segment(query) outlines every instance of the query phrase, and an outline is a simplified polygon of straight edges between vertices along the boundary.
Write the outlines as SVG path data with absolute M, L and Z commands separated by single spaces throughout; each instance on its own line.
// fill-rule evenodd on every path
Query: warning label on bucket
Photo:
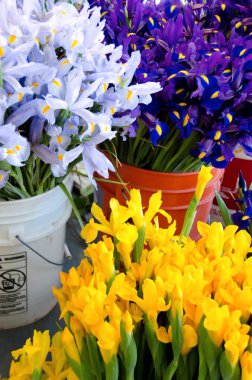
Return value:
M 27 259 L 26 252 L 20 252 L 22 253 L 7 255 L 1 255 L 0 258 L 0 316 L 7 315 L 14 315 L 26 312 L 27 310 L 27 283 L 26 279 L 27 273 Z

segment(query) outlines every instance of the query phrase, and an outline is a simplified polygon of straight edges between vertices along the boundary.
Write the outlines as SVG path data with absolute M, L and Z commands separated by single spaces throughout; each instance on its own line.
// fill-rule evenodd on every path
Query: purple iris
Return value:
M 239 210 L 232 215 L 232 219 L 234 223 L 235 224 L 239 226 L 239 229 L 248 229 L 251 233 L 252 231 L 252 190 L 247 189 L 247 185 L 245 180 L 244 179 L 241 171 L 239 172 L 238 191 L 238 199 L 236 199 L 236 200 Z
M 199 136 L 196 146 L 192 147 L 192 155 L 221 168 L 226 167 L 229 161 L 233 159 L 233 152 L 239 143 L 248 155 L 252 156 L 252 115 L 249 110 L 252 99 L 252 11 L 251 1 L 239 0 L 215 0 L 189 0 L 186 5 L 179 0 L 164 0 L 157 5 L 154 1 L 130 0 L 126 2 L 122 0 L 96 0 L 93 4 L 101 6 L 106 21 L 105 36 L 107 42 L 123 46 L 123 60 L 127 60 L 132 51 L 139 50 L 141 54 L 141 63 L 135 75 L 136 82 L 142 83 L 152 80 L 160 82 L 162 91 L 153 95 L 153 102 L 147 107 L 141 106 L 139 117 L 149 130 L 150 139 L 154 146 L 165 138 L 174 125 L 179 131 L 181 139 L 188 139 L 193 131 L 197 131 Z M 131 136 L 135 136 L 138 127 L 136 122 L 130 129 Z

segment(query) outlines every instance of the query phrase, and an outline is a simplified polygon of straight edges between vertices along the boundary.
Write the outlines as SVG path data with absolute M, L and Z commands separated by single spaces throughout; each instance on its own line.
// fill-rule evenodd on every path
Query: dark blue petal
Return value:
M 153 146 L 156 146 L 160 140 L 162 140 L 167 137 L 167 136 L 169 132 L 169 128 L 167 124 L 163 122 L 157 121 L 155 125 L 150 134 L 150 138 Z
M 158 21 L 155 17 L 150 16 L 147 23 L 147 28 L 148 26 L 149 31 L 151 31 L 155 29 L 160 29 L 161 27 Z

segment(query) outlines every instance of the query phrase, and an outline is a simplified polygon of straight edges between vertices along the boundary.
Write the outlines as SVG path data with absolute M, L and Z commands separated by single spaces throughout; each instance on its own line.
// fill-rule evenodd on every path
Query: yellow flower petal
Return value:
M 196 187 L 195 194 L 196 199 L 199 200 L 201 199 L 202 195 L 207 184 L 212 178 L 213 177 L 211 173 L 211 171 L 212 167 L 210 167 L 202 166 L 199 173 Z
M 70 331 L 67 327 L 65 327 L 62 333 L 62 343 L 65 350 L 68 356 L 72 359 L 79 364 L 80 364 L 80 355 L 77 347 L 75 341 L 74 337 Z
M 184 356 L 186 356 L 190 351 L 193 347 L 197 346 L 198 342 L 198 337 L 194 329 L 191 325 L 186 324 L 182 326 L 183 341 L 181 353 Z

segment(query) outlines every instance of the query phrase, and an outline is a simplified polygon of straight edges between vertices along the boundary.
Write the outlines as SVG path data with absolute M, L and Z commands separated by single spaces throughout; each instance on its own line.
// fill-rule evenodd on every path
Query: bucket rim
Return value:
M 146 174 L 151 173 L 155 175 L 156 176 L 161 176 L 188 177 L 192 176 L 190 177 L 197 176 L 199 173 L 199 169 L 198 171 L 186 172 L 165 172 L 157 171 L 149 169 L 145 169 L 137 166 L 131 165 L 120 160 L 118 165 L 119 169 L 124 167 L 129 168 L 130 168 L 136 172 L 141 172 Z M 220 168 L 212 167 L 212 171 L 216 172 L 221 174 L 224 173 L 224 169 Z M 103 154 L 109 158 L 109 155 L 105 153 L 107 152 L 102 151 Z
M 5 201 L 0 201 L 0 206 L 4 205 L 5 204 L 9 205 L 12 204 L 12 205 L 19 204 L 25 204 L 25 203 L 30 201 L 30 202 L 35 200 L 36 201 L 41 199 L 47 196 L 49 196 L 53 193 L 59 190 L 59 184 L 52 189 L 41 194 L 33 196 L 28 198 L 20 199 Z M 63 182 L 66 186 L 67 186 L 68 183 L 70 185 L 72 180 L 72 176 L 70 172 L 64 179 Z
M 163 172 L 146 169 L 141 168 L 131 165 L 127 164 L 123 162 L 123 166 L 130 168 L 134 168 L 132 169 L 137 172 L 142 172 L 146 174 L 151 173 L 156 176 L 160 176 L 165 177 L 163 176 L 176 177 L 191 177 L 198 176 L 199 172 L 200 171 L 186 172 Z M 222 173 L 225 170 L 213 167 L 212 168 L 213 171 L 218 173 L 218 172 Z

